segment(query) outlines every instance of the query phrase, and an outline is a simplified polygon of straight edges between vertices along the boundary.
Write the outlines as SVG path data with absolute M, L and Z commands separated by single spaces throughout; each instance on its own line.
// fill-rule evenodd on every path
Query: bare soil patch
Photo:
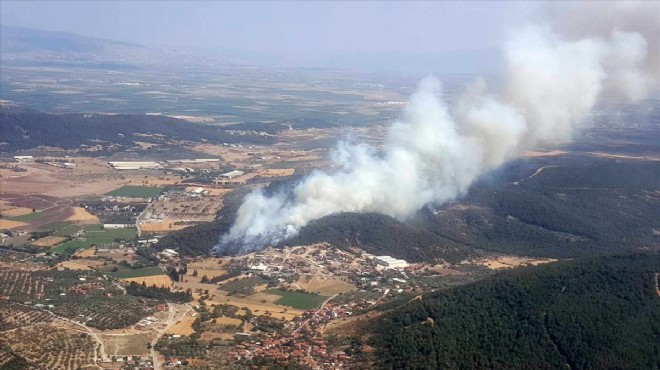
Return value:
M 280 296 L 275 294 L 263 293 L 259 292 L 261 293 L 256 293 L 247 297 L 249 298 L 256 301 L 273 303 L 280 299 L 282 297 Z
M 61 243 L 62 242 L 66 240 L 67 240 L 67 238 L 60 236 L 46 236 L 48 237 L 41 238 L 31 243 L 32 245 L 40 247 L 51 247 Z
M 111 356 L 124 356 L 148 354 L 149 350 L 146 348 L 148 343 L 150 343 L 154 336 L 152 333 L 143 333 L 139 334 L 126 334 L 112 335 L 108 334 L 104 335 L 103 334 L 99 335 L 105 346 L 106 353 Z
M 295 173 L 295 169 L 291 168 L 286 168 L 284 169 L 264 169 L 260 171 L 259 170 L 259 175 L 263 177 L 276 177 L 291 176 Z
M 190 316 L 185 316 L 169 328 L 167 329 L 166 333 L 171 334 L 175 334 L 188 336 L 195 332 L 192 327 L 193 322 L 195 321 L 196 317 Z
M 354 285 L 338 279 L 330 278 L 322 278 L 315 276 L 301 276 L 296 283 L 301 289 L 305 289 L 309 292 L 319 292 L 319 295 L 330 296 L 355 289 Z
M 91 214 L 86 210 L 80 207 L 73 207 L 73 214 L 66 220 L 71 221 L 84 221 L 88 222 L 90 221 L 94 223 L 99 223 L 99 219 L 95 216 Z
M 156 275 L 154 276 L 139 277 L 122 279 L 122 281 L 131 282 L 138 282 L 136 283 L 141 284 L 144 282 L 147 286 L 151 286 L 155 285 L 159 287 L 171 287 L 172 283 L 171 279 L 166 275 Z
M 556 259 L 544 259 L 540 258 L 538 259 L 525 257 L 511 256 L 502 256 L 491 258 L 483 259 L 477 262 L 479 264 L 487 267 L 494 270 L 502 269 L 519 267 L 520 266 L 531 265 L 536 266 L 542 264 L 559 261 Z
M 12 221 L 4 219 L 0 219 L 0 229 L 13 229 L 25 226 L 28 224 L 22 222 Z

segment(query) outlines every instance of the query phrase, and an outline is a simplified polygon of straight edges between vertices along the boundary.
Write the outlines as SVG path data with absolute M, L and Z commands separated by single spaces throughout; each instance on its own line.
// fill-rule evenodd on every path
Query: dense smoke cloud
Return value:
M 499 93 L 490 92 L 482 81 L 475 82 L 451 108 L 441 100 L 441 84 L 433 77 L 422 80 L 399 119 L 391 127 L 380 152 L 363 144 L 340 143 L 332 155 L 337 170 L 315 172 L 303 179 L 290 191 L 267 196 L 259 190 L 249 194 L 240 208 L 235 223 L 228 234 L 222 236 L 220 246 L 238 245 L 244 252 L 275 244 L 294 235 L 310 221 L 337 212 L 380 212 L 403 220 L 428 203 L 443 203 L 460 197 L 479 176 L 498 167 L 521 150 L 568 140 L 604 93 L 632 100 L 642 98 L 657 81 L 658 70 L 651 61 L 658 60 L 658 3 L 635 3 L 624 6 L 616 11 L 594 9 L 607 15 L 583 14 L 582 6 L 560 14 L 580 24 L 561 33 L 553 31 L 550 26 L 560 27 L 562 23 L 552 19 L 545 25 L 530 25 L 517 30 L 503 48 L 506 65 L 506 87 Z

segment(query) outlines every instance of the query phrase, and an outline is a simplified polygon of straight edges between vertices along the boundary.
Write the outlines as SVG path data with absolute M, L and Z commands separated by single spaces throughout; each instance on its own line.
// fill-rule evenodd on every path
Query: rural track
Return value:
M 156 331 L 156 335 L 154 339 L 150 342 L 151 347 L 150 350 L 150 355 L 152 359 L 153 363 L 153 370 L 162 370 L 161 363 L 162 361 L 161 356 L 154 348 L 157 342 L 170 327 L 175 324 L 177 320 L 189 314 L 193 309 L 190 305 L 186 304 L 184 306 L 188 308 L 183 314 L 178 317 L 177 318 L 175 306 L 171 303 L 168 303 L 169 313 L 168 318 L 165 323 L 167 324 L 161 329 Z

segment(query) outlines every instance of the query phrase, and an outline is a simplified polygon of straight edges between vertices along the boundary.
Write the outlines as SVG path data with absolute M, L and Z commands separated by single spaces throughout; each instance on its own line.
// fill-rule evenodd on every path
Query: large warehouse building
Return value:
M 408 265 L 406 261 L 405 260 L 397 259 L 394 258 L 389 256 L 377 256 L 373 258 L 373 259 L 376 264 L 382 266 L 386 268 L 404 268 Z
M 156 169 L 161 167 L 159 163 L 151 161 L 141 161 L 143 162 L 135 161 L 116 161 L 114 162 L 108 162 L 110 166 L 117 170 L 128 170 L 151 169 Z

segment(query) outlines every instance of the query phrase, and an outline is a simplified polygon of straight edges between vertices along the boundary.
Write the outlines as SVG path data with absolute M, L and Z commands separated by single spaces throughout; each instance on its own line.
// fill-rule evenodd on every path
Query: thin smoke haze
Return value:
M 559 26 L 552 18 L 539 25 L 530 24 L 517 30 L 504 46 L 503 55 L 506 67 L 506 84 L 502 91 L 493 92 L 481 81 L 474 82 L 451 107 L 441 100 L 441 83 L 431 76 L 421 81 L 398 120 L 390 128 L 381 153 L 366 145 L 340 142 L 331 157 L 337 169 L 332 171 L 317 171 L 304 178 L 290 191 L 267 195 L 258 190 L 248 195 L 240 207 L 234 224 L 215 249 L 237 246 L 244 252 L 276 244 L 295 235 L 310 221 L 338 212 L 378 212 L 404 220 L 429 202 L 442 203 L 463 196 L 471 184 L 482 175 L 497 168 L 522 150 L 560 142 L 571 138 L 601 96 L 611 96 L 633 101 L 644 97 L 658 82 L 658 45 L 660 4 L 649 2 L 615 5 L 616 11 L 593 3 L 589 5 L 563 6 L 562 17 L 568 17 L 580 27 L 562 32 L 555 31 Z

